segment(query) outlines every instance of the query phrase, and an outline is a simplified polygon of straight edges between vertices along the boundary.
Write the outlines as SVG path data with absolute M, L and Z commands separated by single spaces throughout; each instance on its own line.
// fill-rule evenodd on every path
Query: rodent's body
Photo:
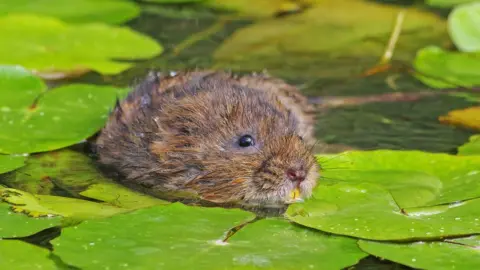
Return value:
M 122 175 L 123 181 L 161 192 L 185 192 L 195 194 L 205 200 L 220 203 L 278 204 L 287 202 L 293 189 L 298 188 L 303 198 L 309 196 L 317 181 L 317 169 L 315 160 L 311 152 L 313 140 L 313 116 L 307 113 L 308 102 L 295 88 L 279 80 L 261 76 L 251 76 L 235 77 L 223 72 L 198 71 L 181 73 L 172 76 L 158 77 L 152 75 L 139 85 L 113 112 L 106 126 L 97 139 L 97 151 L 100 163 L 112 167 Z

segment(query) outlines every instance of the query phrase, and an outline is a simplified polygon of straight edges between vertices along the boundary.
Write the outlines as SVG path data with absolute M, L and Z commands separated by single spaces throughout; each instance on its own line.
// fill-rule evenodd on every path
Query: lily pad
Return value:
M 60 256 L 64 262 L 85 269 L 97 269 L 101 266 L 113 269 L 125 267 L 132 269 L 158 268 L 167 269 L 225 269 L 224 265 L 232 265 L 232 258 L 226 256 L 230 249 L 229 245 L 225 245 L 221 242 L 228 230 L 253 218 L 253 214 L 241 210 L 233 209 L 188 207 L 178 203 L 174 203 L 167 206 L 155 206 L 150 208 L 137 210 L 130 213 L 117 215 L 106 219 L 85 221 L 77 226 L 64 229 L 60 237 L 52 241 L 55 254 Z
M 140 9 L 134 2 L 122 0 L 71 0 L 67 1 L 59 0 L 20 0 L 8 2 L 9 1 L 0 2 L 0 15 L 5 15 L 15 13 L 31 13 L 55 17 L 65 21 L 75 23 L 98 22 L 102 22 L 114 24 L 119 24 L 127 21 L 139 15 Z
M 377 185 L 366 183 L 360 183 L 356 185 L 342 183 L 329 186 L 319 186 L 316 190 L 312 199 L 308 200 L 304 203 L 291 205 L 288 209 L 286 214 L 289 219 L 299 224 L 326 232 L 374 240 L 401 240 L 424 239 L 438 239 L 448 236 L 459 236 L 480 233 L 480 199 L 477 199 L 455 204 L 418 208 L 411 208 L 403 209 L 399 208 L 391 194 L 385 189 Z
M 81 84 L 73 84 L 46 91 L 46 87 L 41 80 L 20 67 L 2 66 L 0 70 L 0 96 L 0 107 L 2 114 L 0 121 L 0 153 L 28 153 L 48 151 L 61 148 L 78 143 L 97 132 L 104 124 L 115 101 L 118 93 L 122 89 L 106 86 L 100 86 Z
M 37 269 L 48 270 L 52 269 L 53 270 L 58 269 L 54 261 L 49 258 L 50 252 L 46 249 L 42 248 L 17 240 L 0 240 L 0 269 L 5 269 L 28 270 L 35 268 Z
M 117 74 L 129 68 L 133 64 L 125 61 L 120 62 L 115 60 L 121 59 L 125 60 L 146 59 L 159 55 L 163 49 L 156 41 L 149 37 L 136 32 L 126 27 L 109 26 L 104 24 L 94 23 L 75 25 L 69 25 L 55 18 L 37 15 L 21 14 L 6 15 L 0 18 L 0 34 L 4 40 L 8 40 L 10 42 L 3 42 L 0 47 L 0 62 L 9 65 L 21 65 L 40 74 L 57 73 L 76 73 L 91 70 L 104 74 Z
M 47 217 L 35 218 L 19 213 L 15 213 L 11 210 L 9 205 L 5 203 L 0 203 L 0 238 L 22 237 L 34 234 L 44 229 L 60 225 L 61 219 L 60 217 Z
M 459 155 L 480 155 L 480 135 L 477 135 L 470 137 L 469 142 L 459 147 L 458 152 Z
M 339 170 L 332 173 L 326 169 L 325 175 L 321 182 L 323 184 L 331 184 L 339 182 L 360 183 L 375 183 L 386 187 L 395 199 L 400 208 L 404 208 L 422 206 L 434 200 L 439 195 L 443 185 L 438 178 L 427 173 L 415 171 L 387 170 L 367 170 L 363 171 L 354 169 Z
M 456 6 L 453 11 L 449 14 L 448 23 L 448 27 L 449 33 L 454 43 L 459 50 L 466 52 L 480 52 L 480 2 L 476 1 L 477 2 L 468 3 Z
M 47 195 L 53 193 L 53 188 L 57 187 L 65 191 L 71 196 L 80 198 L 86 197 L 102 201 L 107 203 L 111 206 L 115 206 L 121 208 L 134 209 L 169 203 L 167 202 L 132 190 L 114 182 L 98 171 L 92 159 L 84 154 L 68 149 L 61 150 L 32 156 L 27 162 L 27 166 L 6 176 L 3 181 L 11 187 L 23 190 L 31 193 Z M 41 196 L 38 198 L 46 198 Z
M 77 220 L 88 219 L 111 216 L 112 215 L 129 211 L 129 209 L 115 207 L 108 204 L 89 201 L 65 197 L 44 195 L 33 195 L 19 190 L 3 188 L 0 188 L 0 199 L 2 199 L 8 203 L 13 204 L 12 209 L 15 212 L 20 213 L 24 213 L 32 217 L 59 216 L 74 218 Z
M 414 61 L 414 67 L 418 72 L 415 76 L 421 81 L 427 85 L 434 88 L 450 88 L 462 86 L 463 87 L 472 87 L 480 84 L 480 55 L 455 52 L 449 52 L 435 46 L 430 46 L 419 50 Z
M 246 70 L 260 70 L 267 69 L 275 74 L 286 70 L 299 76 L 307 76 L 335 78 L 351 77 L 353 72 L 362 72 L 378 61 L 386 47 L 398 14 L 405 9 L 391 5 L 378 4 L 373 1 L 346 0 L 342 1 L 325 0 L 300 13 L 280 18 L 261 21 L 239 30 L 222 43 L 220 47 L 215 51 L 214 56 L 217 66 Z M 410 62 L 414 57 L 417 50 L 429 44 L 441 42 L 447 38 L 444 20 L 430 13 L 423 12 L 413 8 L 406 8 L 406 13 L 402 29 L 402 33 L 395 50 L 394 59 Z
M 480 156 L 461 156 L 427 153 L 419 151 L 400 151 L 378 150 L 376 151 L 355 151 L 337 155 L 319 156 L 319 164 L 324 168 L 322 173 L 324 180 L 320 180 L 325 184 L 343 183 L 358 184 L 367 182 L 383 186 L 389 190 L 400 207 L 432 206 L 480 197 Z
M 355 239 L 348 238 L 340 236 L 328 235 L 293 225 L 284 220 L 268 219 L 249 224 L 231 237 L 228 242 L 228 256 L 234 263 L 230 266 L 226 265 L 224 268 L 233 269 L 244 267 L 254 267 L 273 269 L 341 269 L 356 264 L 361 258 L 368 256 L 358 248 Z
M 439 120 L 443 123 L 458 126 L 464 127 L 480 131 L 480 106 L 475 106 L 477 107 L 472 107 L 464 109 L 455 110 L 448 113 L 448 115 L 439 117 Z
M 24 166 L 25 160 L 26 158 L 23 156 L 2 155 L 0 155 L 0 156 L 0 174 L 8 172 L 19 168 L 23 166 Z
M 477 269 L 480 264 L 480 258 L 478 248 L 470 246 L 444 242 L 417 242 L 409 244 L 400 244 L 386 243 L 367 241 L 359 241 L 359 245 L 364 251 L 376 256 L 380 257 L 409 266 L 418 269 Z
M 92 198 L 103 201 L 115 206 L 124 208 L 129 209 L 136 209 L 148 207 L 156 205 L 164 205 L 169 204 L 169 202 L 155 198 L 145 194 L 134 191 L 119 184 L 109 181 L 105 181 L 100 183 L 94 184 L 84 191 L 80 192 L 79 194 L 86 197 Z
M 229 229 L 253 217 L 249 212 L 232 209 L 188 207 L 177 203 L 169 206 L 138 210 L 132 213 L 119 215 L 108 219 L 93 221 L 87 221 L 75 228 L 66 228 L 61 237 L 53 241 L 55 246 L 55 253 L 59 255 L 67 262 L 85 269 L 94 269 L 99 266 L 115 268 L 128 265 L 131 269 L 150 268 L 175 269 L 247 269 L 251 268 L 284 269 L 312 268 L 331 269 L 339 269 L 352 265 L 367 255 L 358 248 L 354 239 L 327 235 L 295 226 L 283 220 L 263 220 L 247 225 L 231 237 L 225 242 L 221 241 Z M 77 253 L 80 247 L 83 258 Z

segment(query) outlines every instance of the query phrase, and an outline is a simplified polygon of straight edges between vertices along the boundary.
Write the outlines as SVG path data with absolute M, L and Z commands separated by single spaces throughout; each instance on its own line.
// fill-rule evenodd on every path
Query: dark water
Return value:
M 439 95 L 410 102 L 371 103 L 357 106 L 331 109 L 319 113 L 316 133 L 318 138 L 328 143 L 343 144 L 362 149 L 386 149 L 407 150 L 414 149 L 426 151 L 454 153 L 457 147 L 466 142 L 473 131 L 443 125 L 438 122 L 437 118 L 451 110 L 463 108 L 476 104 L 463 98 L 439 94 Z M 131 86 L 144 77 L 148 70 L 154 69 L 162 71 L 196 68 L 208 68 L 215 64 L 211 55 L 221 43 L 237 29 L 244 27 L 253 22 L 246 20 L 236 20 L 228 22 L 216 32 L 202 39 L 183 50 L 177 55 L 176 50 L 185 40 L 217 23 L 222 15 L 200 6 L 190 5 L 169 5 L 167 9 L 149 4 L 142 4 L 143 10 L 142 15 L 127 24 L 134 29 L 157 39 L 164 47 L 164 53 L 156 58 L 140 62 L 131 69 L 117 76 L 103 77 L 92 72 L 72 81 L 123 86 Z M 362 78 L 357 75 L 361 72 L 359 61 L 375 64 L 378 59 L 368 58 L 355 60 L 357 65 L 352 64 L 352 60 L 339 58 L 333 61 L 320 57 L 316 58 L 309 55 L 308 65 L 302 66 L 303 61 L 286 61 L 282 64 L 282 59 L 278 59 L 280 65 L 268 71 L 296 85 L 309 97 L 337 96 L 360 96 L 393 92 L 418 92 L 428 88 L 406 73 L 393 71 Z M 351 70 L 351 78 L 339 77 L 333 70 Z M 385 82 L 392 75 L 396 77 L 394 90 Z M 233 65 L 231 69 L 238 72 L 260 71 L 246 69 Z M 388 3 L 408 5 L 417 1 L 385 1 Z M 305 57 L 300 51 L 284 58 L 288 59 Z M 312 65 L 320 71 L 315 74 L 311 74 Z

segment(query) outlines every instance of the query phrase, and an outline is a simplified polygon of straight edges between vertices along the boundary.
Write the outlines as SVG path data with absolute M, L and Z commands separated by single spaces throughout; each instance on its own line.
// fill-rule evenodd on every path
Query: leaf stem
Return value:
M 173 48 L 173 54 L 176 55 L 180 54 L 182 51 L 190 47 L 196 43 L 214 34 L 222 29 L 225 25 L 229 18 L 220 18 L 219 21 L 218 21 L 211 26 L 202 31 L 196 33 L 192 35 Z
M 397 15 L 396 20 L 393 31 L 390 36 L 388 44 L 382 57 L 381 56 L 380 64 L 384 64 L 389 63 L 391 59 L 393 56 L 396 45 L 398 42 L 399 37 L 401 33 L 402 28 L 405 16 L 405 10 L 401 10 Z

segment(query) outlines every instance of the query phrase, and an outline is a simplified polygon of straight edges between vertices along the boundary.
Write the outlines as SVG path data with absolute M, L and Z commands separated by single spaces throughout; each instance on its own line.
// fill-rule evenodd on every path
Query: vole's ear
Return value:
M 114 114 L 117 120 L 120 120 L 123 114 L 123 109 L 122 109 L 120 100 L 118 96 L 116 98 L 115 106 L 112 113 Z
M 128 103 L 132 103 L 140 101 L 140 106 L 144 107 L 150 104 L 151 98 L 152 95 L 159 86 L 161 81 L 160 72 L 150 71 L 147 75 L 145 79 L 138 84 L 133 91 L 130 92 L 125 101 Z

